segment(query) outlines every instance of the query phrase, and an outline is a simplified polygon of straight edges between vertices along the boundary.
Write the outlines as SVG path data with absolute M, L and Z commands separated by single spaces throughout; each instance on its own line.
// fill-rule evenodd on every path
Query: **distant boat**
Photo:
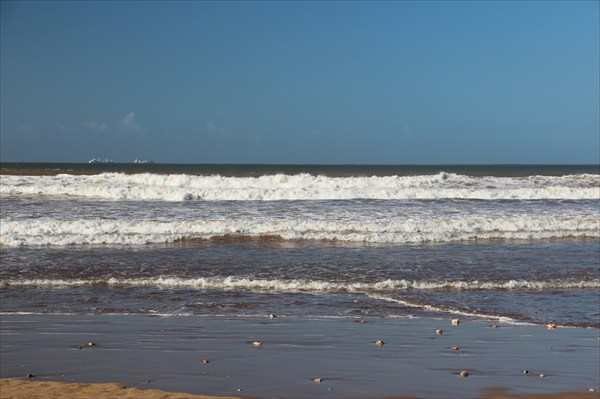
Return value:
M 132 162 L 135 164 L 153 164 L 154 162 L 155 161 L 149 160 L 144 160 L 136 159 Z
M 107 158 L 103 159 L 92 158 L 87 162 L 91 164 L 100 163 L 114 163 L 114 161 Z

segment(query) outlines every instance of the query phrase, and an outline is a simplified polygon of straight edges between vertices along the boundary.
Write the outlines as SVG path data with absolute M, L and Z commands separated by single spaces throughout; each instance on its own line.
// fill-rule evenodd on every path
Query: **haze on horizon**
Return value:
M 554 1 L 490 2 L 454 1 L 344 2 L 139 2 L 1 1 L 0 16 L 0 161 L 85 162 L 94 156 L 127 163 L 138 157 L 161 163 L 473 164 L 600 164 L 600 3 L 596 1 Z

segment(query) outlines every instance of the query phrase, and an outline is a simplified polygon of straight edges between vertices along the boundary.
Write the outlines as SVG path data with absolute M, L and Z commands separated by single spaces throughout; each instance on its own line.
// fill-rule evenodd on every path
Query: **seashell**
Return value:
M 443 334 L 443 330 L 442 329 L 438 329 L 435 331 L 437 335 L 441 335 Z
M 463 369 L 460 373 L 460 376 L 465 378 L 469 376 L 469 375 L 468 371 L 464 370 Z
M 552 330 L 556 328 L 556 324 L 552 323 L 548 323 L 550 324 L 546 324 L 546 326 L 548 330 Z
M 324 380 L 322 378 L 318 377 L 314 378 L 313 377 L 313 381 L 318 382 L 316 383 L 320 383 Z
M 204 359 L 201 361 L 205 364 L 208 364 L 210 361 L 208 359 Z
M 451 322 L 452 325 L 459 325 L 460 321 L 459 319 L 452 319 Z
M 384 345 L 384 342 L 381 340 L 376 340 L 375 343 L 376 346 L 380 347 Z
M 269 317 L 270 318 L 272 319 L 277 317 L 278 316 L 274 314 L 270 314 Z
M 262 344 L 262 342 L 260 341 L 256 341 L 252 342 L 252 345 L 255 346 L 261 346 Z
M 529 370 L 526 370 L 526 369 L 521 372 L 524 374 L 529 374 Z
M 544 378 L 545 376 L 545 374 L 544 373 L 540 373 L 539 376 L 540 378 Z
M 451 349 L 449 350 L 458 351 L 459 349 L 459 347 L 457 346 L 453 346 L 449 348 Z

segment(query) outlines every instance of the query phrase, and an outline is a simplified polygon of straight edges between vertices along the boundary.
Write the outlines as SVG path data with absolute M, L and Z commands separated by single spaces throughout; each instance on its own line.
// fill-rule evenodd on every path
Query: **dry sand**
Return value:
M 37 398 L 44 399 L 84 399 L 88 398 L 93 399 L 204 399 L 217 399 L 217 397 L 211 396 L 195 395 L 184 393 L 165 392 L 160 390 L 132 388 L 127 388 L 123 385 L 115 383 L 91 384 L 69 383 L 52 382 L 24 381 L 5 379 L 0 380 L 0 399 L 33 399 Z M 221 396 L 221 399 L 235 399 L 232 397 L 226 398 Z
M 123 396 L 119 395 L 168 395 L 154 390 L 232 397 L 277 398 L 536 398 L 600 398 L 600 342 L 598 329 L 560 328 L 549 330 L 544 326 L 516 325 L 487 320 L 466 319 L 454 326 L 449 319 L 368 318 L 364 324 L 352 318 L 236 317 L 195 317 L 14 315 L 2 314 L 1 319 L 0 374 L 2 378 L 23 379 L 32 373 L 34 382 L 2 382 L 0 397 L 51 397 L 53 386 L 65 393 L 62 397 L 99 399 L 103 397 L 168 398 L 193 396 Z M 10 396 L 13 389 L 41 388 L 40 396 Z M 114 383 L 106 385 L 41 385 L 52 381 L 75 383 Z M 460 377 L 461 370 L 468 370 L 468 377 Z M 443 334 L 436 334 L 436 329 L 443 329 Z M 104 394 L 104 389 L 116 389 Z M 252 345 L 259 340 L 263 345 Z

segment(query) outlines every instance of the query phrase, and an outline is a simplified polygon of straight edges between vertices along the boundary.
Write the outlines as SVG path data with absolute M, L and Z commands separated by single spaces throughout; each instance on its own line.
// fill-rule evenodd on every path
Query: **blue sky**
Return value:
M 288 2 L 51 2 L 1 1 L 0 159 L 6 161 L 85 162 L 93 156 L 127 162 L 139 158 L 178 163 L 360 163 L 381 164 L 502 163 L 600 163 L 599 1 L 592 1 Z

